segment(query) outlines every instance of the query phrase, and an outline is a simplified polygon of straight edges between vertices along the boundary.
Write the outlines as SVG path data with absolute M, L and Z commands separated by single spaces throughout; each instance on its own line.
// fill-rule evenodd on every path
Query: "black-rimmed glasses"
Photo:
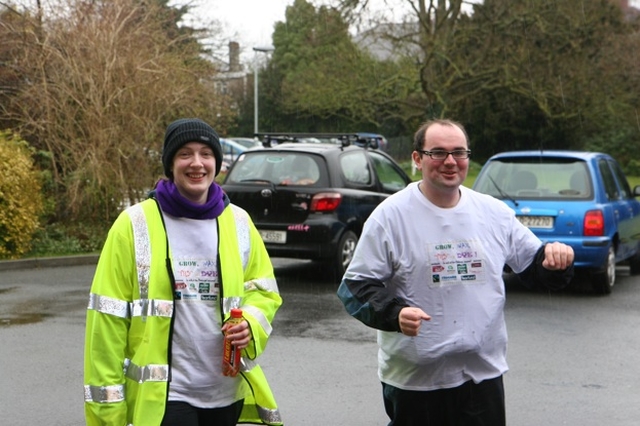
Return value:
M 432 158 L 430 159 L 441 161 L 446 159 L 450 154 L 454 159 L 458 160 L 469 159 L 471 152 L 470 150 L 455 150 L 451 151 L 437 150 L 432 151 L 424 150 L 418 150 L 419 153 L 427 155 Z

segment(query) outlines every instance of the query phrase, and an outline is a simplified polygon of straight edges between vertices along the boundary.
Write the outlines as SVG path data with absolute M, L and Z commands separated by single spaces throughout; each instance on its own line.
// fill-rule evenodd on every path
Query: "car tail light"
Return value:
M 340 204 L 342 199 L 342 195 L 338 193 L 319 193 L 313 196 L 310 206 L 310 212 L 330 212 L 336 210 Z
M 598 210 L 591 210 L 586 212 L 584 219 L 584 227 L 583 231 L 585 236 L 604 236 L 604 219 L 602 211 Z

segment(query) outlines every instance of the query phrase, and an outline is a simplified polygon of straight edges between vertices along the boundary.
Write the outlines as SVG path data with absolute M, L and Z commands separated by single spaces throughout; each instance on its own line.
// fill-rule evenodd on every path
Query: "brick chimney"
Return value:
M 235 72 L 243 70 L 240 63 L 240 47 L 238 42 L 231 41 L 229 44 L 229 72 Z

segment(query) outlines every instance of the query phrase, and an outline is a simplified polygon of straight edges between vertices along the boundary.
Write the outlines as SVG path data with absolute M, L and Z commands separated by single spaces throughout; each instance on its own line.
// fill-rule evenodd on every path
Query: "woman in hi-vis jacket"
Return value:
M 240 423 L 281 425 L 282 421 L 274 398 L 263 373 L 256 360 L 265 348 L 274 316 L 282 302 L 269 258 L 259 233 L 246 212 L 232 204 L 214 180 L 220 169 L 223 157 L 218 135 L 208 124 L 198 119 L 180 119 L 170 124 L 166 130 L 162 159 L 166 179 L 160 180 L 150 198 L 122 211 L 110 230 L 94 276 L 87 314 L 84 365 L 85 414 L 88 425 L 174 426 L 233 425 Z M 223 375 L 222 362 L 224 333 L 242 353 L 242 367 L 236 376 Z M 233 307 L 243 310 L 242 321 L 234 326 L 226 322 Z

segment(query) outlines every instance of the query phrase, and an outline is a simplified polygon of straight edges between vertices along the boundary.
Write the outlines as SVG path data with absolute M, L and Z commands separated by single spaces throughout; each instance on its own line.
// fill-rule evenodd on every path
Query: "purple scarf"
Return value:
M 181 195 L 173 181 L 162 179 L 157 183 L 155 191 L 155 196 L 160 205 L 162 211 L 176 217 L 183 217 L 193 219 L 213 219 L 219 216 L 229 202 L 227 197 L 219 185 L 214 182 L 209 188 L 206 204 L 196 204 Z

